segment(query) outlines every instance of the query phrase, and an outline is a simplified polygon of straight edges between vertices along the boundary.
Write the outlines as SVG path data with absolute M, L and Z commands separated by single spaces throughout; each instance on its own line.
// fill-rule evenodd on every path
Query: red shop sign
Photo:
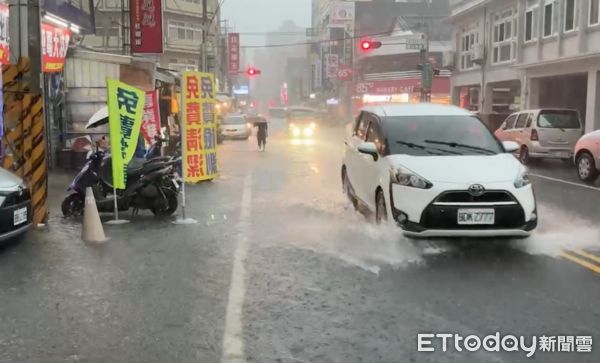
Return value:
M 49 24 L 41 23 L 41 37 L 42 59 L 42 71 L 45 73 L 51 73 L 60 72 L 63 70 L 68 48 L 72 33 L 69 29 L 59 28 Z
M 130 21 L 131 25 L 130 29 L 131 45 L 131 49 L 132 53 L 163 53 L 162 5 L 161 0 L 130 0 Z
M 228 69 L 230 74 L 236 74 L 239 70 L 240 59 L 239 58 L 240 55 L 239 50 L 240 43 L 239 42 L 239 33 L 228 33 L 228 65 L 229 63 Z
M 9 64 L 9 9 L 8 4 L 4 3 L 0 3 L 0 64 Z
M 141 129 L 142 135 L 144 139 L 148 145 L 152 145 L 156 136 L 160 136 L 160 120 L 159 111 L 158 94 L 158 90 L 146 92 L 143 117 Z

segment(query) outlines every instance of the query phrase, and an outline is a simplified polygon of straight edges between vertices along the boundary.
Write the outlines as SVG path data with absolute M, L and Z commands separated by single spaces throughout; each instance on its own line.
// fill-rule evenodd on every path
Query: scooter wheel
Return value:
M 66 197 L 63 201 L 61 206 L 62 212 L 64 217 L 68 217 L 79 216 L 83 215 L 84 209 L 84 199 L 79 193 L 75 193 Z
M 161 209 L 154 207 L 151 210 L 154 215 L 160 217 L 167 217 L 173 215 L 177 211 L 178 205 L 178 197 L 176 193 L 169 189 L 164 189 L 163 187 L 163 191 L 167 199 L 167 204 L 168 204 L 167 208 Z

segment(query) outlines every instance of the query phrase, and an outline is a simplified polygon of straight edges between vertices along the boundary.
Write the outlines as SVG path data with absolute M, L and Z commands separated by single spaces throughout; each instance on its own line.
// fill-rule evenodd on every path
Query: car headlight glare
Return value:
M 292 127 L 292 132 L 293 136 L 300 136 L 300 131 L 299 129 L 294 127 L 293 129 Z
M 311 124 L 310 122 L 310 127 L 313 129 L 317 128 L 316 127 L 316 123 L 312 122 Z
M 531 184 L 528 171 L 526 170 L 521 170 L 518 175 L 514 182 L 515 189 L 516 188 L 521 188 Z
M 412 187 L 420 189 L 428 189 L 432 187 L 432 183 L 420 176 L 407 170 L 392 169 L 391 174 L 392 182 L 403 186 Z
M 314 131 L 312 128 L 308 127 L 306 128 L 305 128 L 303 132 L 305 137 L 306 136 L 309 137 L 313 135 Z

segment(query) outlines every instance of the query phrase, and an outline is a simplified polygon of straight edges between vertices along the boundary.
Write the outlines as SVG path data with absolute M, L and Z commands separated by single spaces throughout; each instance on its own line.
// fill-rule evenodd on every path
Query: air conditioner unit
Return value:
M 450 69 L 454 69 L 455 65 L 455 52 L 453 51 L 445 51 L 444 53 L 443 51 L 442 64 L 443 68 Z
M 481 44 L 477 44 L 472 47 L 472 59 L 473 63 L 480 64 L 484 63 L 485 55 L 485 49 L 483 45 Z

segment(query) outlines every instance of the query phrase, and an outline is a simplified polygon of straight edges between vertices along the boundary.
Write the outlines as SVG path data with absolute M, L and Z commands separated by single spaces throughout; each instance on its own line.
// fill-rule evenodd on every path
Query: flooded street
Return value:
M 582 249 L 597 257 L 600 233 L 589 218 L 576 213 L 595 206 L 600 199 L 599 191 L 534 178 L 539 204 L 540 228 L 530 239 L 515 241 L 480 240 L 475 242 L 407 240 L 395 226 L 377 227 L 355 211 L 340 190 L 340 163 L 343 149 L 342 128 L 323 128 L 311 144 L 293 143 L 282 135 L 271 137 L 266 152 L 258 152 L 253 141 L 228 141 L 221 148 L 222 176 L 217 181 L 189 187 L 189 214 L 201 223 L 191 226 L 176 226 L 143 213 L 126 226 L 105 226 L 110 241 L 100 246 L 81 243 L 79 221 L 61 219 L 58 208 L 64 175 L 52 180 L 52 218 L 46 229 L 28 234 L 21 242 L 4 246 L 0 253 L 0 362 L 216 362 L 223 361 L 272 362 L 517 362 L 529 360 L 523 352 L 417 353 L 417 333 L 440 332 L 483 335 L 498 333 L 520 335 L 594 335 L 600 322 L 598 275 L 564 257 L 563 252 Z M 562 362 L 569 360 L 564 355 L 536 352 L 535 361 Z M 597 362 L 599 354 L 577 355 L 578 361 Z M 580 200 L 567 197 L 573 187 Z

